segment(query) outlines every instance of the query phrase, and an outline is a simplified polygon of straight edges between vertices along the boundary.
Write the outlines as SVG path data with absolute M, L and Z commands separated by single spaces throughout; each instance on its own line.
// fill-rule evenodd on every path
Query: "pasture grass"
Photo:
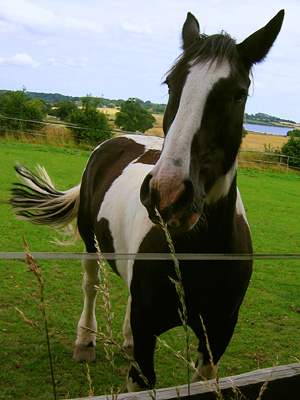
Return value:
M 251 283 L 240 312 L 240 317 L 235 332 L 221 363 L 218 374 L 222 377 L 247 372 L 255 369 L 296 362 L 300 359 L 299 338 L 300 308 L 300 261 L 261 261 L 255 263 Z M 39 287 L 23 261 L 0 261 L 1 292 L 0 297 L 0 374 L 1 388 L 0 399 L 52 399 L 52 388 L 46 342 L 43 330 L 43 318 L 35 303 L 39 296 Z M 65 190 L 79 183 L 89 152 L 73 148 L 55 148 L 38 144 L 29 144 L 0 140 L 0 147 L 0 251 L 23 251 L 23 235 L 25 235 L 30 251 L 53 251 L 58 252 L 83 250 L 82 241 L 70 247 L 60 247 L 50 242 L 55 232 L 46 227 L 40 227 L 16 220 L 7 203 L 12 182 L 16 181 L 13 165 L 17 161 L 33 169 L 36 164 L 44 165 L 58 189 Z M 239 171 L 238 182 L 251 228 L 255 253 L 300 253 L 299 229 L 300 225 L 300 175 L 252 168 L 243 168 Z M 50 340 L 58 398 L 75 398 L 87 396 L 90 390 L 86 365 L 75 363 L 72 359 L 78 321 L 82 310 L 83 300 L 81 285 L 83 271 L 78 261 L 41 261 L 37 262 L 42 270 L 45 285 L 44 294 L 50 335 Z M 115 392 L 126 390 L 126 380 L 129 364 L 118 351 L 114 352 L 114 371 L 107 360 L 103 345 L 98 342 L 96 362 L 89 365 L 89 373 L 95 395 L 110 393 L 113 386 Z M 158 344 L 155 355 L 157 378 L 157 387 L 175 386 L 187 383 L 186 366 L 163 345 Z M 122 344 L 123 340 L 121 331 L 127 302 L 127 288 L 119 278 L 109 271 L 109 290 L 114 316 L 112 324 L 115 340 Z M 186 344 L 183 329 L 177 328 L 161 336 L 172 348 L 184 354 Z M 40 325 L 41 332 L 25 324 L 13 307 L 20 309 L 26 317 Z M 106 324 L 98 295 L 98 326 Z M 190 350 L 195 360 L 197 350 L 197 342 L 191 332 Z

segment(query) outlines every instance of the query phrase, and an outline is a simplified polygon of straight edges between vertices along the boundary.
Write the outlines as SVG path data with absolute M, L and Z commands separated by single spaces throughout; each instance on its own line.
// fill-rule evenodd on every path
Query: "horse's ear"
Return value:
M 186 19 L 185 23 L 184 23 L 182 32 L 183 48 L 185 49 L 191 44 L 194 42 L 195 38 L 199 36 L 200 27 L 198 22 L 194 15 L 189 12 Z
M 239 53 L 246 67 L 250 69 L 253 64 L 261 62 L 265 58 L 273 44 L 281 28 L 284 16 L 284 10 L 281 10 L 267 25 L 254 33 L 246 39 L 241 43 L 237 45 Z

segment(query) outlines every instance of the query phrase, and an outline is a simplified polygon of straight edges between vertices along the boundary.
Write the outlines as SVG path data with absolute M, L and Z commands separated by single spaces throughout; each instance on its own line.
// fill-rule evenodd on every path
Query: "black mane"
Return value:
M 203 34 L 199 35 L 189 47 L 185 48 L 183 52 L 169 71 L 169 74 L 178 67 L 182 67 L 192 61 L 195 63 L 202 63 L 210 61 L 211 64 L 216 61 L 219 66 L 226 58 L 229 62 L 231 67 L 235 67 L 238 56 L 236 41 L 230 35 L 225 32 L 221 32 L 220 34 L 208 35 Z

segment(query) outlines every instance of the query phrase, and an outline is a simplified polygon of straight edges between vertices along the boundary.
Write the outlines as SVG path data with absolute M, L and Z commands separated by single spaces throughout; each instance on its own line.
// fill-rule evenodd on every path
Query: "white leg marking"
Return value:
M 131 356 L 133 356 L 133 352 L 134 344 L 133 338 L 130 321 L 131 303 L 131 294 L 128 299 L 126 314 L 124 322 L 123 329 L 124 342 L 123 347 L 127 354 Z
M 146 390 L 144 389 L 143 389 L 137 384 L 139 383 L 133 382 L 133 381 L 131 377 L 128 377 L 127 380 L 127 388 L 128 392 L 137 392 L 142 390 Z
M 85 271 L 82 284 L 84 295 L 84 306 L 82 314 L 78 324 L 77 337 L 75 344 L 75 349 L 73 357 L 76 361 L 92 361 L 95 357 L 96 334 L 84 329 L 88 328 L 96 332 L 97 330 L 97 324 L 95 316 L 95 303 L 97 294 L 97 290 L 95 289 L 95 285 L 99 286 L 100 282 L 99 267 L 96 260 L 83 260 L 83 264 Z
M 198 351 L 198 356 L 197 361 L 198 359 L 197 371 L 192 378 L 191 383 L 194 383 L 200 381 L 213 379 L 215 378 L 212 366 L 210 364 L 204 365 L 203 362 L 203 354 L 199 352 Z M 219 363 L 215 366 L 216 371 L 217 371 Z

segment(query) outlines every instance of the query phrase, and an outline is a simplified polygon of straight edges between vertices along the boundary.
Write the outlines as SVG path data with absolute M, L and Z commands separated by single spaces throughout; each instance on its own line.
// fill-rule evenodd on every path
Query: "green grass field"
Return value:
M 221 377 L 275 365 L 293 363 L 300 359 L 299 337 L 300 311 L 300 261 L 262 261 L 255 263 L 252 280 L 240 313 L 240 318 L 231 342 L 221 362 L 219 373 Z M 39 289 L 34 278 L 23 261 L 0 261 L 0 280 L 1 284 L 0 305 L 0 378 L 1 384 L 0 399 L 52 399 L 51 379 L 42 316 L 33 300 L 39 298 Z M 60 247 L 50 242 L 56 233 L 46 227 L 39 227 L 17 220 L 7 204 L 12 183 L 16 181 L 13 165 L 16 161 L 33 168 L 37 163 L 44 165 L 58 189 L 65 190 L 79 183 L 89 152 L 75 149 L 61 149 L 37 145 L 0 141 L 0 205 L 0 251 L 23 251 L 22 237 L 25 235 L 30 251 L 83 251 L 82 241 L 71 247 Z M 256 253 L 300 253 L 300 175 L 292 173 L 288 175 L 270 170 L 240 169 L 238 177 L 238 183 L 243 199 L 251 229 Z M 82 309 L 83 299 L 81 283 L 83 273 L 80 263 L 75 261 L 39 261 L 45 283 L 45 299 L 48 318 L 55 379 L 59 399 L 88 396 L 89 390 L 86 365 L 75 363 L 72 358 L 77 325 Z M 90 365 L 90 374 L 95 395 L 110 393 L 111 389 L 125 391 L 126 376 L 129 366 L 116 349 L 114 371 L 106 360 L 103 345 L 98 342 L 96 362 Z M 186 383 L 186 369 L 180 360 L 159 344 L 155 356 L 158 387 L 174 386 Z M 110 272 L 110 291 L 114 317 L 113 326 L 116 340 L 122 345 L 121 331 L 127 298 L 126 284 Z M 184 352 L 185 342 L 183 331 L 178 328 L 164 335 L 164 339 L 176 350 Z M 30 319 L 38 323 L 41 331 L 34 329 L 23 322 L 13 307 L 17 307 Z M 99 295 L 97 313 L 99 326 L 105 326 Z M 196 355 L 197 341 L 192 337 L 191 350 Z

